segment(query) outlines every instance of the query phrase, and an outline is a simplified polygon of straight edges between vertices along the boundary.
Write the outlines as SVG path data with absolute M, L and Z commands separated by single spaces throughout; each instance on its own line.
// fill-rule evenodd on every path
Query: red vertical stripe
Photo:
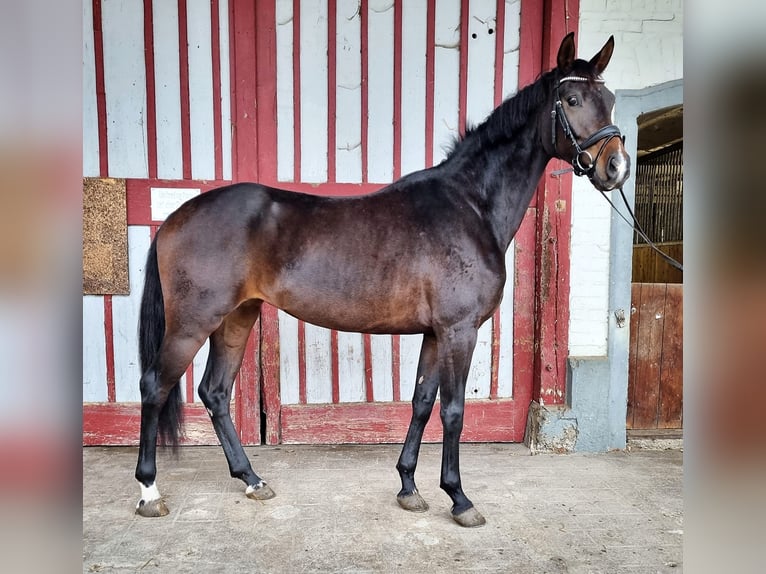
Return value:
M 300 0 L 293 0 L 293 106 L 294 128 L 294 182 L 301 182 L 301 113 L 300 90 L 301 77 L 300 50 Z
M 189 364 L 185 373 L 186 385 L 185 387 L 186 391 L 186 402 L 189 403 L 194 402 L 194 371 L 193 362 Z
M 155 82 L 153 27 L 153 0 L 145 0 L 144 5 L 144 48 L 146 79 L 147 116 L 146 121 L 148 165 L 148 175 L 149 179 L 157 177 L 157 148 L 156 117 Z
M 108 402 L 116 402 L 115 365 L 114 340 L 112 297 L 111 295 L 104 295 L 104 320 L 105 342 L 106 366 L 107 392 Z
M 498 307 L 492 317 L 491 357 L 490 380 L 490 399 L 498 399 L 499 372 L 500 342 L 501 329 L 500 316 L 500 311 Z
M 331 335 L 330 349 L 331 357 L 331 376 L 332 398 L 332 402 L 336 405 L 339 401 L 339 363 L 338 331 L 332 330 Z
M 361 24 L 361 138 L 361 160 L 362 182 L 368 182 L 368 139 L 369 96 L 368 92 L 369 86 L 369 65 L 368 61 L 369 55 L 369 11 L 368 0 L 360 0 L 359 8 Z
M 184 179 L 192 179 L 191 149 L 191 138 L 189 80 L 188 49 L 187 10 L 186 0 L 178 0 L 179 49 L 180 89 L 181 129 L 182 161 L 182 173 Z
M 402 176 L 402 80 L 403 10 L 402 0 L 395 0 L 394 5 L 394 74 L 393 141 L 394 149 L 393 158 L 394 162 L 393 171 L 394 182 Z M 401 373 L 400 368 L 400 345 L 401 341 L 399 335 L 392 335 L 392 401 L 400 400 Z
M 222 135 L 221 96 L 221 69 L 220 46 L 220 33 L 219 0 L 211 0 L 211 32 L 212 66 L 213 108 L 214 146 L 214 153 L 215 179 L 219 180 L 223 178 L 223 158 Z
M 256 11 L 257 24 L 256 29 L 256 67 L 255 79 L 257 108 L 256 106 L 258 153 L 257 157 L 258 171 L 257 181 L 273 185 L 277 180 L 277 120 L 276 97 L 276 7 L 275 2 L 262 2 L 257 2 Z
M 504 43 L 505 31 L 505 0 L 498 0 L 496 5 L 495 48 L 495 64 L 494 87 L 494 105 L 498 106 L 503 102 L 503 98 Z
M 363 334 L 364 363 L 365 367 L 365 380 L 366 402 L 374 402 L 373 376 L 372 357 L 371 334 Z
M 460 25 L 459 63 L 458 126 L 459 132 L 461 136 L 465 135 L 467 112 L 468 53 L 469 47 L 469 38 L 468 32 L 469 24 L 469 0 L 462 0 L 461 4 Z
M 330 182 L 336 182 L 336 115 L 337 111 L 336 96 L 336 72 L 337 60 L 336 56 L 337 46 L 336 36 L 337 28 L 337 20 L 336 15 L 337 11 L 336 0 L 329 0 L 328 5 L 328 34 L 327 38 L 328 46 L 327 50 L 328 60 L 328 113 L 327 124 L 328 128 L 327 139 L 328 148 L 327 157 L 327 180 Z
M 101 177 L 108 177 L 108 146 L 107 123 L 106 101 L 104 71 L 104 51 L 102 25 L 102 17 L 101 0 L 93 0 L 94 57 L 95 63 L 95 78 L 98 122 L 99 156 L 99 169 Z
M 307 404 L 307 392 L 306 388 L 307 384 L 306 353 L 306 335 L 305 330 L 306 326 L 303 321 L 298 321 L 298 352 L 299 398 L 299 404 Z
M 435 53 L 435 0 L 428 0 L 427 8 L 426 41 L 426 86 L 425 149 L 426 150 L 425 157 L 426 166 L 432 166 L 434 162 L 434 111 Z

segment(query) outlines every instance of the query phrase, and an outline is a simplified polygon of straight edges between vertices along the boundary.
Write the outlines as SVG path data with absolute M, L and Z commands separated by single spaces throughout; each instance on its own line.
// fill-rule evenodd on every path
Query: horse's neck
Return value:
M 531 121 L 507 141 L 472 150 L 465 150 L 469 153 L 456 162 L 456 166 L 470 164 L 470 171 L 474 173 L 468 185 L 480 199 L 481 210 L 489 228 L 501 249 L 506 250 L 521 223 L 534 194 L 541 176 L 550 157 L 542 147 L 535 122 Z M 455 159 L 458 160 L 461 154 L 458 152 Z

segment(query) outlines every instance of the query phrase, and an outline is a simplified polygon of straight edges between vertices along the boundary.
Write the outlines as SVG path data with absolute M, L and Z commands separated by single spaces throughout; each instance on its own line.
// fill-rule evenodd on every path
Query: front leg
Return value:
M 425 427 L 431 415 L 438 387 L 438 379 L 436 341 L 433 336 L 425 335 L 422 344 L 412 405 L 413 413 L 401 454 L 396 467 L 400 475 L 402 487 L 397 496 L 397 501 L 402 508 L 416 512 L 425 512 L 428 508 L 428 504 L 417 491 L 414 478 L 422 438 Z
M 441 370 L 440 398 L 441 402 L 440 414 L 443 427 L 443 448 L 440 486 L 450 497 L 453 503 L 451 511 L 454 520 L 462 526 L 469 527 L 485 525 L 485 520 L 464 493 L 462 489 L 459 464 L 459 449 L 464 417 L 465 393 L 466 380 L 477 336 L 476 328 L 468 328 L 463 330 L 449 332 L 439 349 Z

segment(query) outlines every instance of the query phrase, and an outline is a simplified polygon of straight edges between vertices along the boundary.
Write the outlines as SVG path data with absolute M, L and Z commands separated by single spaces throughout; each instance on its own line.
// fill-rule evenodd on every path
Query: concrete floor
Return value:
M 243 483 L 229 477 L 224 455 L 219 447 L 183 447 L 177 460 L 168 452 L 158 458 L 158 485 L 171 511 L 165 518 L 147 519 L 133 515 L 140 490 L 133 477 L 137 448 L 83 448 L 83 572 L 187 572 L 342 573 L 386 572 L 419 573 L 458 572 L 557 573 L 678 573 L 682 571 L 683 508 L 682 503 L 682 454 L 680 450 L 618 452 L 604 454 L 530 455 L 522 445 L 461 445 L 461 465 L 464 490 L 487 519 L 486 526 L 464 530 L 451 520 L 449 498 L 439 489 L 440 445 L 423 445 L 417 475 L 419 490 L 432 508 L 421 515 L 407 512 L 398 507 L 394 497 L 400 486 L 395 466 L 400 446 L 290 446 L 245 448 L 256 470 L 276 491 L 277 497 L 261 503 L 245 498 Z

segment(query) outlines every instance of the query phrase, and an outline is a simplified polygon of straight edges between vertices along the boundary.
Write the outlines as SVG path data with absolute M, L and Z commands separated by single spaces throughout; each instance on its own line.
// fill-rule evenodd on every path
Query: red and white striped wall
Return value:
M 536 78 L 542 64 L 543 9 L 517 1 L 489 0 L 273 0 L 159 1 L 95 0 L 84 2 L 84 176 L 126 177 L 131 295 L 85 296 L 83 310 L 83 390 L 85 443 L 134 443 L 136 438 L 140 375 L 136 334 L 145 255 L 152 236 L 166 215 L 188 197 L 231 181 L 257 181 L 298 191 L 330 195 L 369 193 L 405 174 L 438 163 L 466 124 L 481 122 L 502 99 Z M 253 335 L 236 390 L 233 411 L 243 442 L 386 442 L 404 439 L 421 337 L 365 335 L 324 330 L 267 307 Z M 470 440 L 521 440 L 533 387 L 534 356 L 537 238 L 540 216 L 534 204 L 507 256 L 509 276 L 501 308 L 481 329 L 466 391 L 468 401 L 465 437 Z M 188 442 L 216 442 L 196 393 L 207 358 L 204 347 L 181 382 L 192 426 Z M 261 438 L 261 411 L 265 417 L 266 434 Z M 439 439 L 435 428 L 426 438 Z

